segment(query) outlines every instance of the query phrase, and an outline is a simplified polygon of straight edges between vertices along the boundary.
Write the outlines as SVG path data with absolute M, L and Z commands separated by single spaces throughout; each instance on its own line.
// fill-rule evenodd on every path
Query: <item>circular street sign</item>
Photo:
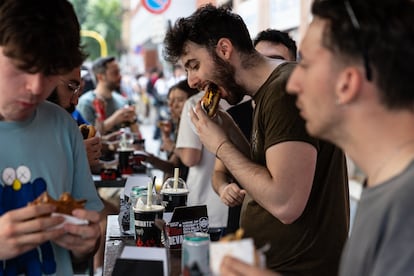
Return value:
M 156 14 L 160 14 L 164 12 L 170 6 L 171 2 L 171 0 L 142 0 L 142 3 L 145 8 L 150 12 Z

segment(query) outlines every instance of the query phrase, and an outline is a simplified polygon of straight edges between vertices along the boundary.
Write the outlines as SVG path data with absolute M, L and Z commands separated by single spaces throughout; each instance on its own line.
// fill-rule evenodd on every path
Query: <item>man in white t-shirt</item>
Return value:
M 212 187 L 211 179 L 215 161 L 215 156 L 203 146 L 194 128 L 188 115 L 189 109 L 196 105 L 202 97 L 205 92 L 200 92 L 187 100 L 185 104 L 182 112 L 176 145 L 175 153 L 179 155 L 183 163 L 190 168 L 187 179 L 187 184 L 189 189 L 188 202 L 188 206 L 201 205 L 207 205 L 209 220 L 209 228 L 225 228 L 227 224 L 228 208 L 224 203 L 222 203 L 219 197 L 214 191 Z

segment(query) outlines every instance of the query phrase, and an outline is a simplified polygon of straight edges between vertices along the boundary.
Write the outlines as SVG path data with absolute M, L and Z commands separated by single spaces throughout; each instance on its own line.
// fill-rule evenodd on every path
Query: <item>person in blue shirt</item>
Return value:
M 76 109 L 76 106 L 78 102 L 79 93 L 82 89 L 82 81 L 80 77 L 80 67 L 78 67 L 73 70 L 67 74 L 61 77 L 59 85 L 53 90 L 51 95 L 47 99 L 63 108 L 72 115 L 78 126 L 82 124 L 89 124 Z M 87 151 L 88 161 L 92 171 L 98 170 L 100 166 L 99 159 L 101 155 L 101 143 L 99 135 L 91 138 L 85 139 L 84 142 Z
M 82 89 L 83 81 L 80 76 L 80 67 L 78 67 L 67 74 L 61 77 L 61 82 L 53 91 L 47 100 L 53 102 L 66 110 L 74 118 L 78 125 L 83 124 L 90 124 L 85 120 L 81 120 L 84 118 L 79 113 L 78 121 L 74 116 L 74 111 L 78 102 L 79 93 Z M 98 159 L 101 157 L 101 140 L 99 134 L 97 136 L 85 139 L 84 140 L 84 144 L 87 152 L 88 162 L 92 172 L 100 172 L 102 166 Z M 119 208 L 107 200 L 100 198 L 104 204 L 104 208 L 101 212 L 102 219 L 101 224 L 102 235 L 104 235 L 106 230 L 106 219 L 109 214 L 119 214 Z M 102 238 L 100 247 L 94 257 L 94 265 L 96 271 L 103 266 L 104 254 L 104 241 Z
M 80 27 L 72 5 L 65 0 L 23 1 L 5 0 L 0 3 L 0 154 L 0 226 L 0 275 L 73 275 L 72 262 L 79 262 L 90 259 L 95 253 L 99 245 L 100 238 L 99 213 L 103 205 L 97 194 L 90 172 L 86 153 L 82 137 L 75 122 L 68 113 L 52 103 L 45 101 L 55 87 L 61 83 L 61 76 L 80 66 L 86 57 L 80 46 Z M 64 216 L 50 216 L 57 208 L 51 204 L 27 205 L 45 191 L 56 200 L 64 192 L 70 193 L 74 199 L 86 199 L 85 209 L 76 209 L 70 214 L 79 219 L 86 220 L 88 224 L 78 225 L 64 222 Z

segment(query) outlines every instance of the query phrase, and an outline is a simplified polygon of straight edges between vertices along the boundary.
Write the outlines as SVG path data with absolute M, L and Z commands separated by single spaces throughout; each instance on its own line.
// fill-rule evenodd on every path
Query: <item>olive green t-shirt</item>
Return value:
M 345 156 L 340 149 L 329 143 L 310 137 L 306 132 L 304 120 L 300 117 L 299 112 L 295 105 L 295 97 L 286 93 L 286 85 L 288 78 L 296 63 L 284 63 L 276 68 L 254 97 L 255 106 L 251 144 L 251 157 L 254 162 L 266 166 L 265 152 L 270 146 L 288 141 L 300 141 L 312 144 L 318 150 L 316 170 L 310 196 L 303 213 L 296 221 L 289 225 L 284 224 L 262 207 L 250 197 L 246 197 L 241 218 L 241 227 L 245 229 L 246 236 L 253 237 L 258 249 L 269 242 L 271 246 L 266 255 L 268 268 L 289 275 L 327 275 L 331 276 L 337 274 L 341 252 L 348 234 L 349 220 L 349 204 L 348 183 Z M 300 157 L 296 162 L 301 162 Z

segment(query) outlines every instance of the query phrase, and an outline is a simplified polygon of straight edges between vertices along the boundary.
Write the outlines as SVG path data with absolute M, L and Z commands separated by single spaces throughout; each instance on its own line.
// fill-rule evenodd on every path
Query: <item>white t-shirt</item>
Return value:
M 215 155 L 206 150 L 195 131 L 190 118 L 188 114 L 190 109 L 202 98 L 204 92 L 201 92 L 187 99 L 182 112 L 176 145 L 177 148 L 194 148 L 202 151 L 200 162 L 197 165 L 190 167 L 187 179 L 187 184 L 189 189 L 188 202 L 188 206 L 201 205 L 207 205 L 207 209 L 209 218 L 209 227 L 227 227 L 228 208 L 220 199 L 213 189 L 211 179 L 215 161 Z

